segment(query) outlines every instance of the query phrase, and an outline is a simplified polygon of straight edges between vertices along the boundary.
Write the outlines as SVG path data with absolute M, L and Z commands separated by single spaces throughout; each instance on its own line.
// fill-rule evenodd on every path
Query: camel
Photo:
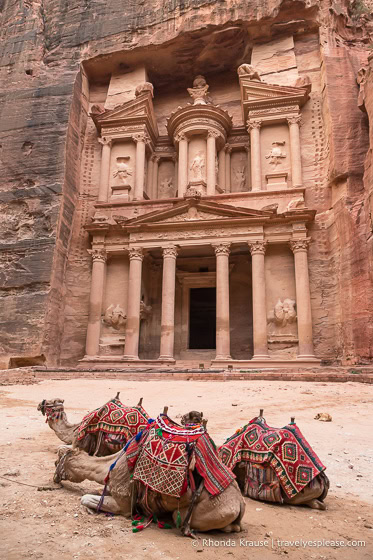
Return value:
M 232 481 L 230 485 L 217 496 L 211 496 L 204 487 L 196 498 L 190 519 L 188 510 L 192 500 L 192 493 L 190 489 L 179 498 L 160 493 L 147 489 L 147 506 L 150 511 L 157 516 L 170 512 L 176 525 L 179 510 L 182 523 L 187 525 L 190 529 L 203 532 L 211 530 L 220 530 L 227 533 L 241 531 L 241 523 L 245 509 L 245 504 L 236 481 Z M 59 483 L 63 480 L 80 483 L 87 479 L 104 485 L 111 464 L 116 461 L 116 465 L 110 473 L 108 488 L 110 495 L 105 496 L 100 510 L 121 515 L 128 518 L 132 515 L 132 499 L 135 492 L 134 485 L 131 481 L 126 455 L 121 452 L 109 457 L 93 457 L 79 449 L 72 449 L 62 445 L 58 452 L 57 466 L 54 481 Z M 100 501 L 100 496 L 88 494 L 81 498 L 81 505 L 97 510 Z M 145 490 L 146 486 L 139 482 L 140 492 Z M 186 530 L 185 535 L 191 534 Z
M 236 476 L 238 484 L 243 494 L 257 500 L 307 506 L 313 509 L 326 510 L 324 500 L 327 496 L 330 484 L 323 465 L 304 438 L 295 423 L 295 417 L 291 418 L 289 425 L 281 429 L 272 428 L 267 425 L 261 408 L 259 415 L 228 439 L 219 449 L 219 456 L 222 461 Z M 281 479 L 271 462 L 271 458 L 277 460 L 282 466 L 282 474 Z M 310 480 L 309 484 L 302 483 L 296 478 L 303 475 L 307 477 L 305 481 Z M 296 495 L 291 495 L 296 487 L 298 491 Z M 298 459 L 304 462 L 296 466 Z M 311 469 L 310 463 L 316 471 Z
M 84 420 L 75 424 L 71 424 L 67 419 L 63 404 L 65 400 L 57 398 L 56 399 L 44 400 L 38 405 L 37 410 L 41 411 L 46 417 L 48 425 L 56 434 L 58 438 L 66 444 L 83 449 L 88 453 L 98 456 L 102 456 L 111 455 L 119 451 L 128 440 L 125 434 L 111 435 L 100 430 L 95 433 L 87 433 L 82 440 L 78 440 L 78 431 Z M 120 406 L 124 406 L 119 400 L 119 391 L 115 397 L 116 405 Z M 142 397 L 136 407 L 142 407 Z M 136 434 L 131 433 L 131 437 Z M 118 423 L 121 423 L 119 418 Z M 143 424 L 146 424 L 145 419 Z M 144 410 L 144 414 L 147 416 Z
M 64 401 L 63 399 L 56 398 L 48 400 L 45 399 L 38 405 L 37 410 L 42 412 L 43 416 L 46 416 L 46 421 L 51 429 L 52 429 L 60 440 L 66 444 L 70 445 L 73 443 L 75 430 L 79 427 L 80 423 L 72 424 L 68 421 L 63 405 Z

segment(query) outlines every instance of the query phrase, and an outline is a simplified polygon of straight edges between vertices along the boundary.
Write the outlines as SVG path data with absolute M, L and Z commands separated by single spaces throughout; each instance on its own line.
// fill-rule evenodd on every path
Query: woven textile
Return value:
M 193 456 L 195 460 L 195 469 L 204 478 L 206 490 L 212 495 L 216 495 L 222 492 L 236 477 L 222 464 L 217 455 L 214 445 L 202 426 L 185 427 L 179 426 L 165 415 L 160 415 L 157 420 L 148 425 L 148 429 L 143 432 L 142 437 L 137 442 L 135 437 L 129 444 L 126 450 L 127 461 L 129 468 L 133 473 L 133 479 L 141 482 L 148 487 L 163 494 L 179 497 L 185 492 L 188 486 L 188 472 Z
M 219 454 L 222 462 L 232 470 L 238 462 L 247 461 L 257 465 L 270 466 L 275 472 L 286 495 L 290 498 L 296 495 L 312 481 L 325 467 L 321 462 L 301 433 L 296 425 L 288 425 L 281 429 L 273 428 L 267 425 L 263 419 L 255 418 L 226 441 L 219 449 Z
M 142 407 L 129 407 L 125 406 L 117 399 L 112 399 L 103 406 L 93 411 L 84 417 L 79 427 L 77 438 L 79 441 L 89 434 L 94 434 L 100 432 L 114 436 L 117 441 L 119 436 L 123 439 L 123 443 L 125 443 L 134 436 L 136 435 L 147 426 L 149 416 Z

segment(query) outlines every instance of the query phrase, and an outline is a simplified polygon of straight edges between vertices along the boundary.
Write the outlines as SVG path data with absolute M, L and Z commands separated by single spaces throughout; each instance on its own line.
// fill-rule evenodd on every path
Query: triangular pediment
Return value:
M 261 110 L 265 114 L 270 115 L 273 113 L 281 118 L 282 111 L 285 115 L 291 112 L 297 112 L 302 105 L 304 105 L 309 98 L 307 87 L 281 86 L 248 79 L 250 78 L 240 77 L 241 98 L 244 122 L 246 122 L 250 112 L 255 110 L 256 116 L 260 114 Z
M 184 200 L 176 204 L 170 209 L 148 213 L 136 218 L 129 220 L 125 223 L 126 228 L 145 226 L 166 225 L 194 222 L 226 221 L 228 222 L 233 220 L 242 218 L 247 219 L 269 218 L 274 215 L 275 211 L 263 211 L 239 207 L 235 207 L 207 201 L 193 199 L 191 200 Z
M 91 116 L 99 132 L 107 127 L 131 125 L 136 124 L 136 122 L 148 124 L 154 134 L 158 137 L 158 129 L 153 106 L 151 93 L 149 91 L 145 91 L 137 97 L 118 106 L 113 109 L 106 110 L 100 113 L 91 113 Z

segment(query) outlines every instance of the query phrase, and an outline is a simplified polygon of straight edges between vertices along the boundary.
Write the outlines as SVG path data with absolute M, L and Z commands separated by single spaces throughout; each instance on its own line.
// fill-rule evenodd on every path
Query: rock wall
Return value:
M 373 338 L 372 258 L 371 254 L 372 232 L 371 219 L 372 151 L 368 151 L 368 116 L 358 109 L 357 71 L 367 61 L 369 39 L 372 29 L 369 0 L 356 2 L 259 0 L 249 2 L 229 0 L 223 2 L 215 0 L 155 1 L 153 5 L 130 0 L 109 0 L 105 3 L 53 0 L 10 0 L 0 4 L 1 43 L 0 50 L 1 117 L 0 122 L 0 208 L 2 212 L 0 248 L 0 366 L 38 364 L 74 363 L 83 353 L 89 284 L 88 238 L 80 228 L 89 214 L 95 194 L 84 171 L 94 156 L 93 144 L 83 143 L 92 126 L 87 118 L 89 73 L 109 55 L 125 66 L 125 58 L 151 45 L 157 57 L 168 45 L 174 44 L 174 56 L 181 71 L 188 74 L 195 65 L 217 64 L 220 53 L 229 53 L 237 42 L 242 41 L 245 62 L 250 60 L 255 49 L 269 76 L 295 71 L 314 74 L 315 94 L 309 109 L 313 133 L 303 139 L 310 147 L 310 156 L 304 172 L 315 185 L 307 193 L 307 205 L 319 209 L 312 233 L 314 241 L 309 252 L 317 355 L 327 360 L 358 363 L 372 358 Z M 282 54 L 270 61 L 263 43 Z M 368 91 L 365 103 L 367 113 L 373 116 L 373 102 Z M 91 101 L 102 94 L 90 90 Z

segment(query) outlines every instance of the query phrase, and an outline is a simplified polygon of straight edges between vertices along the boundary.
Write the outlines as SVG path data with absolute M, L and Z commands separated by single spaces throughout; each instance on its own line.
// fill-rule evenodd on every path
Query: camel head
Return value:
M 55 398 L 57 399 L 44 400 L 38 404 L 37 410 L 42 412 L 43 416 L 46 415 L 48 419 L 58 419 L 64 411 L 64 405 L 63 407 L 64 400 L 59 398 Z
M 181 420 L 181 424 L 185 426 L 189 424 L 202 424 L 203 420 L 203 412 L 191 411 L 190 412 L 182 416 Z
M 71 482 L 75 482 L 79 483 L 83 481 L 86 477 L 81 474 L 79 467 L 74 460 L 80 454 L 80 450 L 67 445 L 59 446 L 57 454 L 59 456 L 55 462 L 56 470 L 53 478 L 54 482 L 59 483 L 63 480 L 67 480 Z

